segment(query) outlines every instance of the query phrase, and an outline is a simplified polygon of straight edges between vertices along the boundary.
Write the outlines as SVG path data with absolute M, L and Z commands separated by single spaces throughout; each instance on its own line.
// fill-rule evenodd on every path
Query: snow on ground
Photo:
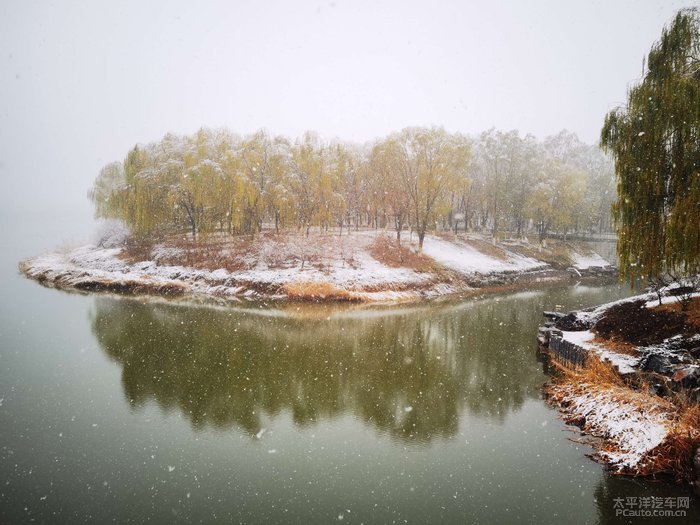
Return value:
M 630 392 L 614 388 L 599 390 L 590 385 L 580 385 L 576 392 L 565 395 L 563 399 L 567 414 L 576 420 L 585 419 L 584 429 L 593 435 L 605 438 L 615 446 L 615 451 L 600 451 L 599 455 L 619 470 L 633 470 L 638 466 L 647 453 L 663 442 L 668 434 L 670 421 L 665 413 L 646 402 L 639 406 L 645 406 L 644 410 L 629 400 Z
M 593 341 L 595 334 L 589 330 L 583 331 L 562 331 L 562 338 L 583 348 L 596 353 L 601 360 L 609 362 L 616 367 L 621 374 L 627 374 L 635 372 L 637 366 L 640 362 L 641 358 L 608 350 L 601 345 L 595 344 Z
M 598 456 L 618 471 L 636 474 L 644 471 L 645 466 L 654 464 L 647 462 L 656 447 L 664 441 L 675 424 L 676 409 L 667 402 L 644 391 L 637 391 L 625 385 L 612 385 L 593 381 L 589 384 L 575 374 L 571 380 L 552 386 L 551 392 L 569 421 L 581 425 L 584 432 L 604 439 L 605 446 L 597 451 Z M 590 330 L 578 331 L 561 331 L 563 339 L 584 348 L 604 361 L 608 361 L 615 366 L 621 374 L 629 374 L 638 371 L 642 362 L 651 351 L 657 355 L 678 357 L 670 350 L 678 336 L 668 339 L 659 345 L 637 348 L 639 356 L 623 354 L 607 349 L 601 344 L 594 342 L 595 334 Z M 657 302 L 653 293 L 646 293 L 599 306 L 586 312 L 578 312 L 576 317 L 589 321 L 591 326 L 611 307 L 628 302 L 647 301 L 647 307 L 655 306 Z M 688 370 L 695 365 L 684 364 L 683 369 Z
M 610 308 L 621 304 L 645 300 L 645 308 L 653 308 L 659 305 L 659 300 L 657 294 L 653 292 L 647 292 L 637 295 L 628 297 L 600 305 L 594 308 L 573 312 L 578 320 L 591 326 L 597 322 L 605 313 Z M 664 295 L 661 299 L 661 304 L 673 304 L 678 302 L 678 298 L 672 295 Z M 700 297 L 700 292 L 695 292 L 691 297 Z
M 661 304 L 664 305 L 671 304 L 675 304 L 679 302 L 680 297 L 672 295 L 668 295 L 661 298 Z M 651 300 L 648 300 L 645 304 L 645 308 L 653 308 L 659 305 L 659 298 L 655 298 Z M 700 297 L 700 292 L 690 293 L 689 298 L 695 298 Z
M 504 252 L 507 257 L 503 260 L 490 256 L 464 243 L 446 241 L 433 236 L 426 236 L 423 247 L 423 252 L 441 265 L 465 274 L 486 274 L 502 272 L 528 271 L 546 267 L 546 263 L 510 252 Z
M 331 258 L 323 271 L 309 265 L 303 268 L 298 264 L 290 268 L 265 268 L 258 265 L 256 269 L 239 272 L 235 272 L 235 277 L 239 280 L 281 285 L 286 283 L 307 281 L 316 282 L 329 282 L 334 285 L 350 289 L 358 289 L 383 285 L 417 284 L 422 283 L 431 278 L 430 274 L 424 273 L 419 273 L 407 268 L 392 268 L 380 263 L 364 251 L 358 250 L 353 255 L 352 267 L 341 259 Z
M 601 318 L 609 308 L 620 304 L 632 302 L 640 300 L 650 301 L 656 296 L 652 293 L 645 293 L 635 296 L 633 296 L 606 303 L 590 309 L 573 312 L 578 320 L 591 326 Z
M 197 248 L 189 245 L 158 244 L 151 250 L 151 259 L 131 264 L 121 255 L 121 248 L 86 246 L 68 252 L 48 254 L 23 262 L 23 270 L 29 277 L 61 287 L 85 289 L 117 289 L 174 293 L 179 294 L 217 296 L 226 298 L 263 296 L 277 298 L 285 297 L 284 285 L 305 283 L 324 284 L 349 293 L 351 298 L 375 302 L 393 302 L 422 297 L 436 297 L 467 288 L 466 282 L 451 284 L 437 273 L 417 271 L 408 267 L 393 267 L 379 261 L 371 255 L 373 244 L 378 236 L 387 234 L 382 231 L 360 231 L 342 235 L 322 233 L 309 237 L 300 234 L 268 235 L 244 242 L 223 243 L 217 248 L 223 256 L 221 264 L 228 268 L 198 269 L 183 265 Z M 424 254 L 442 266 L 469 277 L 530 271 L 546 268 L 546 263 L 514 253 L 501 247 L 486 245 L 478 249 L 483 240 L 478 240 L 471 244 L 460 240 L 450 241 L 429 234 L 424 241 Z M 417 247 L 415 240 L 406 242 L 405 246 Z
M 410 284 L 420 284 L 430 279 L 430 274 L 418 273 L 406 268 L 391 268 L 383 265 L 364 253 L 355 256 L 356 264 L 352 268 L 339 262 L 322 271 L 312 266 L 231 272 L 224 269 L 204 270 L 168 265 L 159 265 L 152 261 L 146 261 L 130 264 L 118 257 L 121 250 L 117 248 L 100 248 L 93 246 L 85 246 L 66 253 L 53 253 L 33 258 L 25 268 L 29 276 L 45 281 L 80 288 L 82 284 L 96 281 L 127 286 L 143 286 L 152 287 L 167 286 L 182 287 L 183 292 L 199 295 L 211 295 L 223 297 L 252 294 L 247 285 L 282 286 L 287 283 L 302 282 L 326 282 L 346 289 L 361 291 L 363 287 L 387 287 Z M 367 298 L 376 301 L 401 300 L 401 292 L 386 291 L 370 293 Z
M 571 255 L 572 263 L 573 267 L 579 270 L 584 270 L 588 269 L 592 267 L 607 267 L 611 264 L 596 253 L 592 253 L 588 255 L 584 255 L 574 252 Z
M 176 284 L 189 281 L 194 282 L 201 281 L 205 278 L 204 272 L 194 269 L 175 266 L 158 266 L 152 261 L 145 261 L 131 265 L 117 257 L 121 252 L 121 248 L 101 248 L 94 246 L 85 246 L 66 253 L 51 253 L 31 259 L 25 264 L 25 271 L 31 277 L 54 283 L 78 287 L 82 283 L 97 281 L 125 284 L 141 283 L 155 285 Z

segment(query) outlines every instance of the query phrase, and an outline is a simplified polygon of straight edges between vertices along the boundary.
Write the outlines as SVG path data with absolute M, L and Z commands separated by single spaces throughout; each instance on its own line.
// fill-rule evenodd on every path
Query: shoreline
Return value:
M 225 261 L 220 268 L 210 269 L 173 263 L 193 260 L 193 254 L 166 243 L 155 246 L 149 253 L 153 257 L 135 257 L 124 247 L 105 248 L 89 245 L 62 252 L 48 253 L 21 261 L 18 268 L 23 275 L 47 287 L 80 292 L 116 293 L 124 295 L 152 295 L 170 298 L 208 299 L 221 302 L 264 301 L 393 304 L 471 296 L 496 291 L 516 290 L 545 283 L 575 279 L 579 281 L 595 281 L 616 276 L 615 268 L 609 265 L 563 268 L 532 257 L 533 246 L 518 246 L 524 254 L 509 246 L 486 245 L 482 239 L 449 239 L 434 237 L 426 239 L 425 251 L 420 253 L 406 241 L 396 254 L 386 235 L 361 233 L 347 239 L 328 236 L 315 238 L 326 243 L 318 249 L 325 259 L 311 253 L 299 257 L 295 251 L 281 267 L 273 266 L 265 257 L 270 253 L 284 255 L 290 240 L 279 241 L 261 240 L 247 267 L 238 268 Z M 582 256 L 574 253 L 570 258 L 582 260 Z M 600 261 L 599 255 L 594 254 L 589 260 Z M 401 260 L 405 265 L 396 262 L 397 253 Z
M 662 298 L 658 293 L 645 293 L 584 310 L 561 314 L 545 312 L 550 321 L 540 328 L 539 345 L 552 378 L 543 388 L 546 400 L 558 409 L 564 421 L 577 427 L 582 435 L 592 438 L 593 453 L 592 458 L 606 465 L 612 474 L 647 477 L 670 477 L 689 484 L 700 495 L 700 345 L 700 330 L 697 314 L 700 309 L 700 293 L 687 292 L 690 305 L 683 311 L 671 287 Z

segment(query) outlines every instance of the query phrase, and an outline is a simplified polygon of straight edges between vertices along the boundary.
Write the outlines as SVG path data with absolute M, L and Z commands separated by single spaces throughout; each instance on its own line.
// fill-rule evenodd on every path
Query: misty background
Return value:
M 295 138 L 311 128 L 325 137 L 364 142 L 411 125 L 440 127 L 473 135 L 492 127 L 504 130 L 516 129 L 543 138 L 564 128 L 574 132 L 585 142 L 596 144 L 605 113 L 626 100 L 626 87 L 642 75 L 643 58 L 677 10 L 694 2 L 656 1 L 432 1 L 276 1 L 144 2 L 129 1 L 99 2 L 77 1 L 51 2 L 5 0 L 0 5 L 0 175 L 4 189 L 0 220 L 5 231 L 20 221 L 33 225 L 34 249 L 82 239 L 94 228 L 87 191 L 103 164 L 121 159 L 134 144 L 159 140 L 167 132 L 189 135 L 201 127 L 226 127 L 240 134 L 262 129 Z

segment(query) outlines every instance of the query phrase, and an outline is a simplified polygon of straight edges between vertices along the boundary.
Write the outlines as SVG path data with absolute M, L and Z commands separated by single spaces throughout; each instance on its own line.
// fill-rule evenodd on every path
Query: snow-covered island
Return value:
M 286 233 L 219 239 L 213 237 L 195 242 L 185 237 L 172 237 L 162 241 L 145 243 L 121 242 L 117 244 L 101 243 L 45 254 L 20 262 L 20 269 L 25 275 L 46 285 L 64 289 L 148 294 L 228 300 L 254 299 L 332 301 L 401 302 L 463 294 L 486 287 L 515 286 L 572 277 L 610 275 L 615 271 L 605 260 L 585 247 L 585 243 L 552 242 L 546 247 L 531 244 L 526 240 L 495 242 L 481 235 L 448 233 L 427 236 L 420 252 L 416 241 L 407 235 L 400 242 L 382 229 L 338 233 Z

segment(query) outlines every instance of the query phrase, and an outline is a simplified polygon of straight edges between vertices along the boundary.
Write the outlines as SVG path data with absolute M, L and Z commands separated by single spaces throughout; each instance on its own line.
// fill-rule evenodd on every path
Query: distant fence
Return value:
M 573 234 L 571 233 L 567 234 L 551 233 L 547 235 L 551 238 L 570 241 L 606 242 L 617 242 L 617 235 L 613 233 L 578 234 Z
M 576 368 L 585 366 L 588 351 L 583 348 L 569 341 L 564 340 L 559 334 L 551 333 L 548 346 L 551 356 L 559 363 L 570 368 Z

